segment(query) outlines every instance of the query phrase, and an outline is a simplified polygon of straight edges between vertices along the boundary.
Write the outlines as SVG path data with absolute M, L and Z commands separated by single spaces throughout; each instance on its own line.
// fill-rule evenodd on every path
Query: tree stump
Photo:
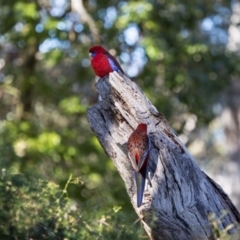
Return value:
M 97 91 L 101 95 L 102 101 L 88 109 L 87 116 L 91 128 L 95 133 L 99 141 L 107 154 L 113 161 L 125 184 L 128 195 L 136 212 L 141 220 L 150 239 L 159 240 L 193 240 L 218 239 L 217 234 L 218 231 L 224 231 L 228 234 L 234 234 L 239 230 L 240 214 L 220 186 L 207 176 L 198 166 L 193 158 L 169 126 L 164 116 L 155 108 L 136 84 L 124 75 L 114 72 L 109 74 L 109 76 L 99 80 L 96 84 Z M 139 123 L 146 123 L 148 126 L 148 133 L 151 139 L 152 147 L 148 168 L 149 176 L 151 180 L 151 186 L 146 186 L 145 189 L 143 203 L 141 207 L 137 209 L 136 202 L 136 187 L 134 179 L 134 172 L 127 155 L 127 149 L 126 145 L 128 138 Z

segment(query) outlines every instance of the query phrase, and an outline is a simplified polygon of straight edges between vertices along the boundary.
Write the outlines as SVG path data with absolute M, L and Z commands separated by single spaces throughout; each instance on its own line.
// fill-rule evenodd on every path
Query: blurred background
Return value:
M 106 155 L 89 127 L 86 117 L 86 108 L 96 103 L 98 98 L 94 85 L 96 78 L 91 68 L 88 53 L 89 46 L 101 44 L 116 56 L 127 75 L 140 86 L 158 110 L 164 114 L 171 125 L 204 171 L 219 183 L 240 211 L 240 63 L 240 2 L 233 0 L 201 0 L 197 1 L 183 0 L 131 0 L 127 1 L 103 0 L 99 1 L 65 0 L 46 0 L 26 1 L 2 0 L 0 4 L 0 145 L 1 189 L 0 200 L 2 208 L 0 216 L 1 239 L 16 239 L 20 236 L 38 239 L 133 239 L 146 238 L 128 198 L 124 185 L 111 161 Z

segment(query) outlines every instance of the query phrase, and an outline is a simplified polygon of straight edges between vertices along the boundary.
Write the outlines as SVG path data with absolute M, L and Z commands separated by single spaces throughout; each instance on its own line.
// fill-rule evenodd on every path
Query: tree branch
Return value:
M 93 38 L 93 41 L 96 43 L 100 42 L 100 37 L 99 33 L 98 28 L 97 28 L 95 23 L 91 16 L 89 15 L 83 4 L 83 0 L 71 0 L 71 6 L 72 12 L 76 12 L 80 15 L 79 16 L 83 23 L 84 22 L 88 24 L 90 30 L 91 30 Z
M 109 76 L 99 80 L 96 84 L 97 89 L 102 98 L 102 101 L 88 109 L 88 120 L 91 128 L 96 134 L 102 146 L 108 155 L 113 161 L 125 183 L 128 194 L 135 210 L 143 223 L 145 229 L 151 239 L 158 240 L 165 239 L 170 240 L 217 239 L 214 234 L 213 226 L 210 217 L 218 222 L 218 228 L 221 230 L 228 228 L 228 234 L 234 234 L 239 225 L 240 219 L 239 213 L 228 197 L 218 185 L 203 172 L 199 168 L 195 161 L 175 134 L 170 128 L 164 116 L 160 113 L 157 110 L 145 96 L 139 87 L 124 75 L 113 72 Z M 142 122 L 148 125 L 149 134 L 153 147 L 148 168 L 152 183 L 152 187 L 145 189 L 143 205 L 138 209 L 136 205 L 136 189 L 133 170 L 127 156 L 127 152 L 126 143 L 130 135 L 137 125 Z

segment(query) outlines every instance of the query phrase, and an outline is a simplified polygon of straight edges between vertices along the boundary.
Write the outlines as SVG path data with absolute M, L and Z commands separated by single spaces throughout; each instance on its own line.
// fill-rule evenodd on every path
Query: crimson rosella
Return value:
M 93 69 L 95 73 L 98 77 L 102 78 L 109 74 L 111 72 L 115 71 L 119 71 L 122 73 L 124 73 L 120 65 L 117 61 L 107 50 L 100 46 L 94 46 L 89 49 L 89 54 L 91 58 L 91 64 Z
M 137 207 L 140 207 L 142 203 L 143 195 L 145 186 L 145 182 L 147 175 L 147 166 L 150 154 L 151 143 L 147 133 L 147 125 L 143 123 L 140 123 L 136 129 L 130 136 L 128 140 L 127 146 L 128 148 L 128 156 L 132 164 L 135 173 L 135 177 L 137 190 Z

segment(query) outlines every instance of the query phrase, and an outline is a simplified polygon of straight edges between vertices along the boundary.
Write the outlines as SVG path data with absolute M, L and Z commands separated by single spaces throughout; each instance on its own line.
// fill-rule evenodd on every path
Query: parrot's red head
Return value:
M 89 56 L 92 58 L 96 56 L 98 54 L 104 53 L 107 52 L 106 49 L 105 49 L 101 46 L 94 46 L 90 48 L 89 51 Z
M 141 123 L 140 123 L 137 128 L 137 130 L 147 132 L 147 124 Z

